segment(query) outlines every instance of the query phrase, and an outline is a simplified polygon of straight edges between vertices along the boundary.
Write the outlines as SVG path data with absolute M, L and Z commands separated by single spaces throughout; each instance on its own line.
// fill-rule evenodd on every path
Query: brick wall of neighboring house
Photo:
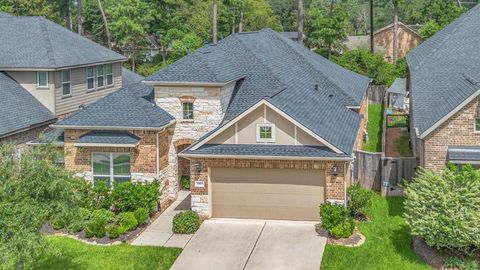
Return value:
M 361 150 L 363 146 L 365 133 L 367 131 L 368 115 L 368 96 L 366 93 L 363 99 L 359 110 L 358 111 L 359 116 L 360 114 L 361 120 L 360 127 L 359 127 L 356 140 L 356 144 L 354 148 L 354 149 L 359 150 Z
M 422 42 L 422 38 L 419 35 L 408 29 L 403 25 L 400 24 L 398 30 L 398 58 L 404 57 L 408 52 L 417 46 Z M 375 51 L 384 54 L 385 60 L 391 63 L 393 62 L 393 26 L 390 27 L 376 33 L 374 38 L 375 42 Z
M 130 132 L 141 138 L 138 146 L 134 148 L 120 147 L 75 147 L 74 144 L 76 139 L 84 133 L 90 132 L 90 130 L 73 130 L 67 129 L 65 132 L 65 141 L 64 145 L 65 155 L 65 168 L 84 177 L 87 181 L 92 181 L 92 162 L 91 158 L 93 152 L 121 152 L 130 154 L 131 170 L 132 182 L 143 181 L 152 181 L 157 178 L 160 182 L 162 194 L 162 202 L 166 199 L 173 199 L 176 195 L 172 192 L 171 185 L 178 185 L 174 179 L 168 178 L 166 172 L 169 168 L 168 158 L 171 133 L 172 131 L 168 129 L 161 131 L 159 135 L 159 163 L 160 171 L 157 176 L 157 131 L 130 130 Z
M 342 162 L 326 161 L 305 161 L 283 160 L 261 160 L 229 159 L 191 159 L 191 190 L 192 210 L 196 211 L 205 216 L 209 215 L 208 202 L 208 167 L 239 168 L 267 168 L 280 169 L 284 168 L 295 169 L 326 170 L 326 200 L 334 202 L 344 201 L 344 167 Z M 338 167 L 338 175 L 334 176 L 330 174 L 332 166 L 336 163 Z M 200 188 L 195 188 L 195 181 L 204 181 L 204 187 Z M 202 169 L 199 173 L 195 169 L 195 165 L 198 161 L 202 165 Z M 347 170 L 347 179 L 348 177 L 348 168 L 350 164 L 347 162 L 346 166 Z M 348 178 L 346 182 L 351 182 Z
M 466 105 L 466 106 L 451 117 L 431 133 L 423 140 L 423 158 L 421 164 L 426 168 L 437 170 L 441 170 L 447 163 L 447 152 L 448 146 L 480 146 L 480 134 L 475 132 L 475 120 L 477 108 L 480 104 L 480 99 L 478 98 Z
M 24 148 L 28 142 L 38 138 L 40 134 L 48 128 L 48 125 L 45 125 L 31 129 L 2 138 L 0 138 L 0 144 L 3 143 L 12 143 L 16 145 L 20 148 Z

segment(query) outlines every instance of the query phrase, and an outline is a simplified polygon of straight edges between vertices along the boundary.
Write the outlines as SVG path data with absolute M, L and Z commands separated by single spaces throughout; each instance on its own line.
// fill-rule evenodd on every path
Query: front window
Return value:
M 48 72 L 46 71 L 38 71 L 37 74 L 37 87 L 40 88 L 48 88 Z
M 257 127 L 257 142 L 274 142 L 275 140 L 275 126 L 272 124 L 258 124 Z
M 94 84 L 94 76 L 95 78 L 94 71 L 94 67 L 92 66 L 90 66 L 86 68 L 86 75 L 87 85 L 87 89 L 90 90 L 94 89 L 95 85 Z
M 113 85 L 113 77 L 112 64 L 107 64 L 106 67 L 106 73 L 107 85 Z
M 98 67 L 97 65 L 97 85 L 99 88 L 104 86 L 104 70 L 103 65 L 99 65 Z
M 475 132 L 479 132 L 480 134 L 480 117 L 477 117 L 475 120 Z
M 183 105 L 183 119 L 193 119 L 193 103 L 191 102 L 184 102 Z
M 62 71 L 62 92 L 63 90 L 62 94 L 65 96 L 67 96 L 71 94 L 71 74 L 70 70 L 66 70 Z
M 96 184 L 100 181 L 104 181 L 107 186 L 111 186 L 115 183 L 120 183 L 130 181 L 131 177 L 130 172 L 131 163 L 130 165 L 130 155 L 127 153 L 92 153 L 93 172 L 93 176 L 94 184 Z

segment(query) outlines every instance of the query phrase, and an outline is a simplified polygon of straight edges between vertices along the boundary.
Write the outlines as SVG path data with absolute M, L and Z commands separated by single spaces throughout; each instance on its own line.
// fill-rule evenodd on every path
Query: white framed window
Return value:
M 93 90 L 95 87 L 95 75 L 94 66 L 89 66 L 87 67 L 86 68 L 86 76 L 87 86 L 87 90 Z
M 70 96 L 71 94 L 71 71 L 69 70 L 64 70 L 62 71 L 61 72 L 62 91 L 62 95 L 65 96 Z
M 183 109 L 183 119 L 186 120 L 192 120 L 193 118 L 193 102 L 184 102 L 182 103 Z
M 48 71 L 38 71 L 37 74 L 37 88 L 48 88 Z
M 104 66 L 102 65 L 98 65 L 97 68 L 97 87 L 100 88 L 104 86 Z
M 113 85 L 114 81 L 113 80 L 113 71 L 112 64 L 108 64 L 104 67 L 106 67 L 106 82 L 107 80 L 106 84 L 109 85 Z
M 92 155 L 92 172 L 94 185 L 98 184 L 99 181 L 104 181 L 107 186 L 111 186 L 115 184 L 115 183 L 119 183 L 131 181 L 131 177 L 130 168 L 131 170 L 130 153 L 115 153 L 93 152 Z
M 275 125 L 273 124 L 257 124 L 256 127 L 256 136 L 257 142 L 275 142 Z

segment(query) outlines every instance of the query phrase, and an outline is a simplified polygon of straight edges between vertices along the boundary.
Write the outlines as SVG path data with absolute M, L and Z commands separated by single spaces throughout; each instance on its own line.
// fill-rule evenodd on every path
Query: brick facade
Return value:
M 350 165 L 349 161 L 345 164 L 347 169 L 347 179 L 344 179 L 344 166 L 343 162 L 325 161 L 309 161 L 285 160 L 235 159 L 210 159 L 191 159 L 191 181 L 192 203 L 192 210 L 196 211 L 205 216 L 209 216 L 208 201 L 208 167 L 236 168 L 257 168 L 280 169 L 292 169 L 325 170 L 326 174 L 326 184 L 325 188 L 326 192 L 325 197 L 327 201 L 340 202 L 344 202 L 345 185 L 344 181 L 350 182 L 348 171 Z M 334 164 L 338 165 L 338 175 L 334 176 L 330 173 Z M 204 187 L 200 188 L 195 187 L 195 181 L 204 181 Z M 195 171 L 195 163 L 200 163 L 202 168 L 200 172 Z
M 480 146 L 480 133 L 475 133 L 475 121 L 477 109 L 480 104 L 480 99 L 476 98 L 451 117 L 428 135 L 417 147 L 422 147 L 419 152 L 424 154 L 420 158 L 421 166 L 429 169 L 440 170 L 445 167 L 448 161 L 447 152 L 448 146 Z
M 48 125 L 44 125 L 39 127 L 38 127 L 21 132 L 2 138 L 0 138 L 0 143 L 12 143 L 16 145 L 21 148 L 22 148 L 29 142 L 33 140 L 38 138 L 41 133 L 45 131 L 48 127 Z

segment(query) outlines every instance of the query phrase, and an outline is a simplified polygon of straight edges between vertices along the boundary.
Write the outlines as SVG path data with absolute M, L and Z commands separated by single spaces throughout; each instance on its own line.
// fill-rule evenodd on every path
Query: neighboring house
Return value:
M 398 27 L 398 58 L 402 58 L 411 50 L 419 45 L 422 41 L 422 39 L 418 33 L 418 25 L 409 26 L 399 22 Z M 393 24 L 391 24 L 374 32 L 374 40 L 375 44 L 374 48 L 376 52 L 384 54 L 385 60 L 391 63 L 393 62 Z
M 449 162 L 460 164 L 468 163 L 480 164 L 480 102 L 479 98 L 480 86 L 480 6 L 476 6 L 412 51 L 407 56 L 409 71 L 409 85 L 411 104 L 410 108 L 412 144 L 415 154 L 420 160 L 420 165 L 426 168 L 440 170 Z
M 345 47 L 349 50 L 360 49 L 370 49 L 370 36 L 368 35 L 362 35 L 358 36 L 347 36 L 347 37 L 344 43 Z
M 366 92 L 370 79 L 344 69 L 296 43 L 271 30 L 262 30 L 258 32 L 237 33 L 219 41 L 217 45 L 206 45 L 139 83 L 129 85 L 79 112 L 56 123 L 54 127 L 64 129 L 65 161 L 66 167 L 83 175 L 89 180 L 105 179 L 111 182 L 160 180 L 162 192 L 161 205 L 176 197 L 179 187 L 179 181 L 182 176 L 191 177 L 192 209 L 208 217 L 270 218 L 275 219 L 318 220 L 318 205 L 327 201 L 345 203 L 347 186 L 351 184 L 351 168 L 353 164 L 353 151 L 361 147 L 364 129 L 367 119 L 367 105 Z
M 119 89 L 122 85 L 122 74 L 121 63 L 127 58 L 96 43 L 42 17 L 16 17 L 0 12 L 0 92 L 3 98 L 0 108 L 0 141 L 8 141 L 22 144 L 36 137 L 40 131 L 56 120 L 80 109 Z

